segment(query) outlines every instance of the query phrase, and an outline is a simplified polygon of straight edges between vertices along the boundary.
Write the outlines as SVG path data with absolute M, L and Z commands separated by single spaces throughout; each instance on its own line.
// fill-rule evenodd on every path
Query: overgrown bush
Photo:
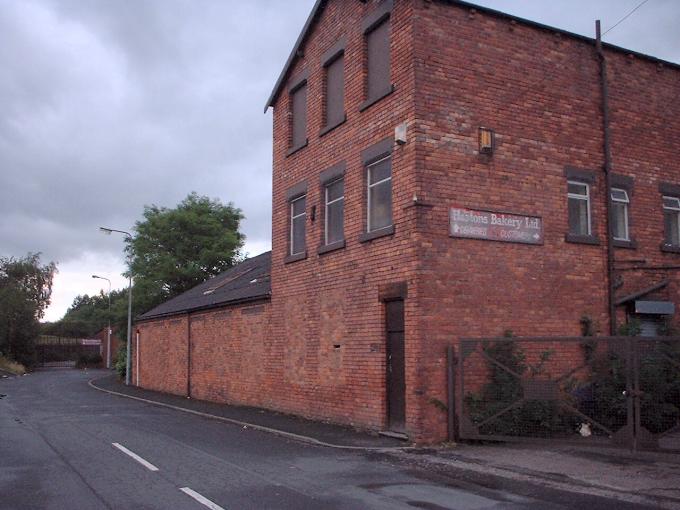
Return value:
M 478 424 L 482 435 L 493 435 L 545 437 L 574 434 L 582 422 L 590 422 L 592 434 L 607 435 L 606 429 L 614 433 L 628 423 L 628 398 L 625 392 L 628 387 L 628 378 L 633 376 L 627 361 L 628 348 L 637 348 L 640 397 L 640 424 L 655 435 L 680 425 L 680 342 L 667 340 L 662 337 L 640 338 L 626 345 L 625 340 L 603 344 L 598 342 L 596 337 L 588 337 L 581 343 L 584 366 L 560 381 L 560 403 L 549 400 L 528 400 L 521 402 L 524 395 L 523 385 L 536 379 L 538 384 L 546 384 L 545 377 L 536 377 L 544 372 L 543 365 L 554 355 L 553 351 L 543 351 L 534 365 L 529 364 L 520 345 L 511 339 L 483 343 L 482 348 L 486 355 L 487 381 L 478 393 L 468 393 L 465 397 L 465 406 L 473 423 Z M 620 329 L 620 333 L 629 336 L 640 335 L 639 323 L 632 321 Z M 554 383 L 561 374 L 548 374 Z M 581 416 L 567 409 L 564 404 L 578 410 Z
M 0 369 L 7 372 L 18 375 L 22 375 L 26 373 L 26 369 L 23 365 L 12 360 L 4 356 L 0 352 Z
M 127 348 L 125 342 L 119 346 L 115 361 L 114 367 L 118 375 L 121 379 L 125 379 L 126 375 Z

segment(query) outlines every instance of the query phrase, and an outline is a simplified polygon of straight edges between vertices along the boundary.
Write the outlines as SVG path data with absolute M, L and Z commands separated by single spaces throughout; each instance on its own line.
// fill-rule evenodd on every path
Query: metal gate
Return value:
M 581 444 L 624 446 L 629 448 L 680 450 L 680 337 L 547 337 L 543 338 L 506 338 L 464 339 L 460 341 L 457 384 L 458 431 L 460 438 L 517 441 L 556 440 Z
M 98 355 L 101 355 L 101 341 L 97 339 L 89 339 L 62 337 L 43 335 L 39 337 L 35 345 L 37 366 L 44 368 L 72 368 L 76 366 L 78 360 L 83 356 L 92 359 Z

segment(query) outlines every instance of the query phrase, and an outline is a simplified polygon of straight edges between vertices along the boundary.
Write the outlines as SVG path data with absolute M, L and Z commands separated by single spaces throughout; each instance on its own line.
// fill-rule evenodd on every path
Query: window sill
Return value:
M 366 232 L 359 235 L 359 242 L 362 243 L 368 242 L 381 237 L 390 236 L 395 233 L 395 229 L 394 225 L 390 225 L 390 226 L 375 230 L 370 232 Z
M 634 239 L 628 240 L 620 240 L 614 239 L 612 243 L 613 246 L 617 248 L 633 249 L 637 249 L 637 243 Z
M 287 151 L 286 156 L 287 157 L 304 148 L 308 145 L 308 139 L 304 139 L 306 140 L 302 143 L 296 146 L 292 147 Z
M 362 102 L 359 108 L 359 111 L 362 112 L 368 108 L 382 99 L 390 95 L 395 89 L 395 85 L 390 85 L 387 89 L 372 98 L 369 98 Z
M 345 248 L 346 244 L 344 238 L 343 240 L 328 244 L 320 246 L 317 251 L 317 254 L 320 255 L 341 249 Z
M 680 254 L 680 246 L 676 245 L 672 245 L 666 244 L 665 243 L 661 245 L 661 250 L 662 252 L 671 253 L 675 253 Z
M 306 251 L 297 254 L 291 255 L 286 256 L 284 259 L 284 264 L 287 264 L 306 259 L 307 257 L 307 251 L 305 250 Z
M 600 245 L 600 241 L 597 236 L 587 235 L 581 235 L 569 233 L 565 235 L 565 241 L 569 243 L 583 244 L 594 245 Z
M 347 118 L 345 113 L 342 118 L 338 121 L 330 125 L 325 126 L 319 133 L 319 137 L 323 137 L 323 136 L 341 125 L 345 123 Z

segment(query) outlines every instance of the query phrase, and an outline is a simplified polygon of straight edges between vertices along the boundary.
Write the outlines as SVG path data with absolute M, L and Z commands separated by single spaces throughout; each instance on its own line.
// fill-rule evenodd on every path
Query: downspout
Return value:
M 187 312 L 187 388 L 186 392 L 187 394 L 187 398 L 191 398 L 191 316 L 190 312 Z
M 614 256 L 612 214 L 611 199 L 611 159 L 609 105 L 609 99 L 606 61 L 602 45 L 600 20 L 596 20 L 596 45 L 600 66 L 601 95 L 602 99 L 603 139 L 604 163 L 605 180 L 606 192 L 605 201 L 606 208 L 607 242 L 608 303 L 610 319 L 610 335 L 615 336 L 617 332 L 616 317 L 616 307 L 614 297 Z

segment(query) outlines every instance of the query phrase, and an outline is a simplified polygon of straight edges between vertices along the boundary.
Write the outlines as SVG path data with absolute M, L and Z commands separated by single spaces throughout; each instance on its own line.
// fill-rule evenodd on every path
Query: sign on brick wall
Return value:
M 539 245 L 543 243 L 543 226 L 541 217 L 525 216 L 505 213 L 457 208 L 450 208 L 450 236 L 455 237 Z

